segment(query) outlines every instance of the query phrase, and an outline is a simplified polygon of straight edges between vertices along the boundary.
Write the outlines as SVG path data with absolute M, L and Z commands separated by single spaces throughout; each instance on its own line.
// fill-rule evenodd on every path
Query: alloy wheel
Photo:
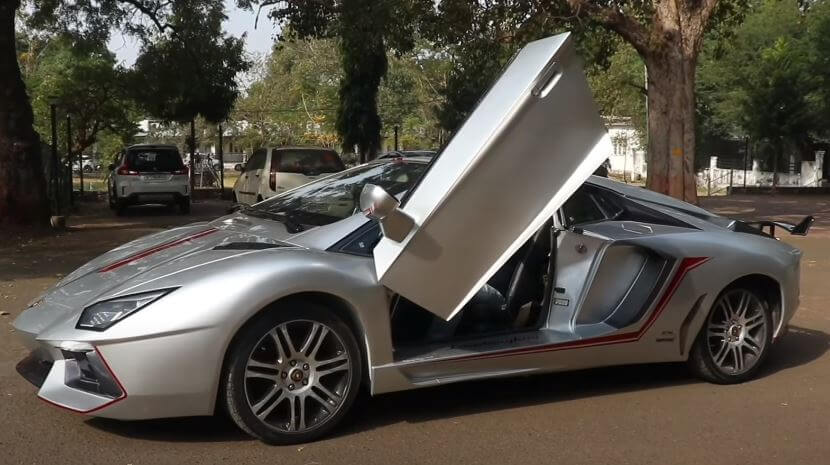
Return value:
M 308 320 L 292 320 L 280 324 L 265 334 L 257 343 L 248 357 L 245 372 L 245 394 L 252 413 L 265 425 L 280 432 L 299 433 L 310 431 L 323 424 L 341 408 L 347 396 L 353 373 L 353 363 L 343 342 L 336 332 L 324 323 Z
M 735 375 L 747 372 L 757 364 L 765 350 L 768 339 L 768 326 L 765 307 L 762 301 L 752 292 L 742 289 L 736 289 L 722 294 L 715 304 L 707 322 L 706 341 L 712 361 L 723 373 Z

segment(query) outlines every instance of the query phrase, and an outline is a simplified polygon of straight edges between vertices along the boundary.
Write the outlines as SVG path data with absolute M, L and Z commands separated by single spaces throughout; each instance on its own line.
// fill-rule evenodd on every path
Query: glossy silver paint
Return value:
M 459 311 L 479 288 L 539 229 L 611 152 L 611 143 L 593 100 L 569 34 L 563 34 L 530 43 L 521 50 L 483 98 L 405 202 L 401 211 L 414 221 L 415 229 L 403 241 L 384 237 L 374 250 L 376 269 L 381 283 L 444 319 L 449 319 Z
M 402 265 L 406 250 L 398 257 L 388 253 L 394 242 L 384 238 L 379 252 L 387 262 L 379 266 L 375 258 L 341 252 L 334 246 L 370 221 L 360 214 L 297 233 L 289 233 L 282 223 L 237 213 L 216 220 L 163 231 L 131 242 L 98 257 L 72 273 L 30 305 L 14 322 L 16 333 L 39 359 L 54 362 L 37 395 L 63 407 L 102 417 L 130 419 L 209 415 L 214 411 L 223 365 L 234 336 L 249 320 L 287 297 L 311 299 L 342 310 L 364 351 L 368 387 L 375 394 L 467 380 L 622 364 L 685 360 L 717 297 L 735 280 L 749 276 L 774 282 L 780 298 L 771 330 L 777 337 L 798 308 L 800 250 L 767 237 L 728 230 L 728 220 L 668 197 L 588 175 L 601 160 L 591 154 L 597 145 L 575 143 L 587 152 L 560 153 L 567 173 L 542 171 L 557 168 L 529 150 L 556 152 L 555 148 L 526 142 L 516 154 L 524 160 L 494 182 L 481 182 L 496 174 L 488 160 L 476 158 L 484 151 L 499 159 L 506 155 L 490 151 L 499 141 L 482 141 L 467 135 L 477 154 L 454 165 L 442 155 L 402 208 L 418 225 L 420 249 L 438 269 L 424 267 L 419 284 L 408 285 L 404 268 L 390 283 L 437 305 L 429 309 L 440 316 L 450 316 L 474 283 L 491 273 L 491 269 L 547 215 L 554 215 L 554 224 L 563 227 L 557 208 L 582 183 L 615 193 L 628 202 L 657 212 L 688 226 L 609 220 L 562 230 L 557 238 L 556 287 L 544 324 L 537 330 L 441 345 L 425 345 L 410 351 L 393 350 L 390 315 L 394 292 L 378 280 L 378 270 Z M 65 385 L 63 370 L 66 364 L 63 351 L 90 353 L 101 358 L 125 394 L 115 398 L 80 391 Z M 175 290 L 102 332 L 75 328 L 83 309 L 102 300 L 162 289 Z M 446 299 L 419 295 L 445 283 L 458 284 Z M 528 182 L 544 183 L 549 175 L 553 181 L 538 199 L 531 199 Z M 581 120 L 584 111 L 565 106 L 551 116 Z M 545 140 L 552 144 L 563 134 L 556 125 L 544 124 Z M 491 252 L 489 242 L 471 239 L 487 227 L 494 229 L 485 236 L 501 245 Z M 559 83 L 572 83 L 567 52 L 560 61 L 566 74 L 557 78 Z M 567 39 L 560 37 L 546 44 L 558 59 Z M 477 260 L 475 266 L 465 266 L 464 260 L 477 253 L 486 254 L 491 263 Z M 648 295 L 637 295 L 634 283 L 653 283 Z M 593 113 L 585 119 L 585 133 L 596 136 Z M 539 94 L 556 95 L 558 85 L 541 87 Z M 432 231 L 443 241 L 423 248 Z M 235 244 L 254 242 L 266 246 L 248 250 Z M 441 166 L 457 180 L 433 175 Z M 538 98 L 533 87 L 516 98 Z M 526 207 L 528 211 L 514 215 L 507 207 Z M 450 218 L 462 233 L 450 234 Z M 409 158 L 406 163 L 428 163 L 428 159 Z M 494 205 L 505 191 L 508 204 Z M 440 220 L 445 226 L 434 230 L 431 222 Z M 453 280 L 455 269 L 463 271 L 461 279 Z M 577 131 L 572 121 L 561 127 Z M 441 184 L 449 191 L 433 192 Z M 614 270 L 626 276 L 614 280 Z M 464 151 L 454 142 L 456 155 Z

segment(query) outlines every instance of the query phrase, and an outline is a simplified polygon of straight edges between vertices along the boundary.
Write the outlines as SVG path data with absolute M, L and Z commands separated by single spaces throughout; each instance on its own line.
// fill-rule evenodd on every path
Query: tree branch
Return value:
M 585 15 L 594 21 L 618 33 L 621 37 L 632 45 L 641 55 L 645 55 L 650 52 L 649 43 L 649 36 L 648 32 L 644 26 L 633 18 L 627 15 L 620 10 L 612 7 L 607 7 L 599 5 L 591 0 L 566 0 L 571 9 L 576 16 Z M 707 1 L 717 1 L 715 0 L 704 0 Z
M 117 0 L 119 1 L 133 6 L 137 10 L 141 12 L 153 22 L 160 32 L 164 32 L 169 29 L 175 34 L 178 35 L 178 30 L 171 24 L 166 22 L 162 23 L 158 13 L 163 8 L 170 4 L 169 2 L 159 5 L 154 8 L 149 7 L 143 0 Z

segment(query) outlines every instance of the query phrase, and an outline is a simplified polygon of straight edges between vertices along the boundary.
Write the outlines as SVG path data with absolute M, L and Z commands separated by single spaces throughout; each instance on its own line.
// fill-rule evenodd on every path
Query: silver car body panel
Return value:
M 610 153 L 610 140 L 595 105 L 568 33 L 530 43 L 522 49 L 484 97 L 410 195 L 402 209 L 417 225 L 401 243 L 384 237 L 374 250 L 376 269 L 381 283 L 442 318 L 451 319 L 472 296 L 571 195 Z M 480 203 L 482 198 L 489 199 L 486 207 Z
M 370 391 L 375 394 L 466 380 L 622 364 L 684 360 L 718 293 L 737 280 L 752 275 L 777 283 L 780 294 L 775 323 L 776 338 L 798 308 L 800 250 L 763 235 L 736 232 L 722 226 L 730 221 L 699 208 L 620 183 L 592 177 L 586 185 L 608 191 L 623 201 L 645 208 L 668 221 L 633 221 L 612 218 L 563 230 L 557 237 L 555 291 L 540 328 L 416 347 L 393 346 L 391 313 L 396 292 L 378 281 L 378 268 L 374 257 L 343 252 L 337 244 L 366 228 L 369 220 L 360 215 L 290 234 L 284 224 L 239 212 L 210 222 L 198 223 L 146 236 L 104 254 L 79 268 L 28 306 L 13 322 L 16 333 L 48 373 L 38 384 L 41 399 L 90 415 L 122 419 L 138 419 L 213 414 L 225 358 L 239 329 L 262 312 L 279 311 L 282 305 L 299 305 L 309 299 L 337 308 L 352 328 L 363 348 Z M 164 289 L 172 291 L 102 332 L 75 328 L 83 309 L 111 298 Z M 104 395 L 74 388 L 67 383 L 68 354 L 81 352 L 99 358 L 121 395 Z M 558 198 L 589 175 L 564 178 L 553 172 L 556 191 L 544 191 L 544 203 L 509 195 L 510 204 L 535 208 L 513 232 L 520 238 L 538 219 L 536 214 L 562 202 Z M 425 301 L 435 303 L 442 318 L 451 314 L 468 293 L 467 286 L 490 273 L 479 261 L 476 270 L 470 269 L 451 298 Z M 500 176 L 500 190 L 488 190 L 472 207 L 483 209 L 498 201 L 497 192 L 526 188 L 528 176 Z M 432 209 L 426 191 L 415 191 L 406 206 L 424 232 L 433 230 L 426 212 Z M 404 270 L 393 281 L 412 293 L 453 278 L 445 270 L 424 268 L 426 274 L 410 278 L 421 283 L 410 287 L 401 281 Z M 458 226 L 470 236 L 490 226 L 479 211 L 468 216 L 454 206 Z M 508 229 L 494 226 L 505 251 L 514 247 L 502 234 Z M 452 204 L 466 181 L 450 182 Z M 434 263 L 448 265 L 441 255 L 450 249 L 438 246 Z M 594 163 L 572 159 L 578 172 Z M 472 170 L 490 165 L 469 159 Z M 428 163 L 428 159 L 409 158 L 404 163 Z M 479 223 L 471 230 L 466 223 L 470 217 Z M 551 168 L 533 156 L 526 160 Z M 489 211 L 508 215 L 501 206 Z M 498 264 L 504 251 L 490 258 Z M 443 153 L 430 172 L 438 169 Z

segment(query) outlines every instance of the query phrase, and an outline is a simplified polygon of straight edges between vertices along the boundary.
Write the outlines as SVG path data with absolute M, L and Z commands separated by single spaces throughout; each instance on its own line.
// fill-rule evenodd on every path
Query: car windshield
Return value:
M 170 148 L 139 148 L 130 150 L 128 153 L 127 163 L 129 167 L 138 172 L 171 172 L 183 169 L 183 163 L 180 155 L 176 149 Z
M 359 211 L 359 196 L 365 184 L 378 185 L 391 194 L 397 196 L 410 189 L 426 170 L 427 164 L 400 160 L 392 162 L 367 164 L 321 179 L 257 204 L 244 211 L 250 215 L 279 220 L 294 225 L 294 229 L 302 229 L 301 225 L 321 226 L 335 222 L 350 216 Z

